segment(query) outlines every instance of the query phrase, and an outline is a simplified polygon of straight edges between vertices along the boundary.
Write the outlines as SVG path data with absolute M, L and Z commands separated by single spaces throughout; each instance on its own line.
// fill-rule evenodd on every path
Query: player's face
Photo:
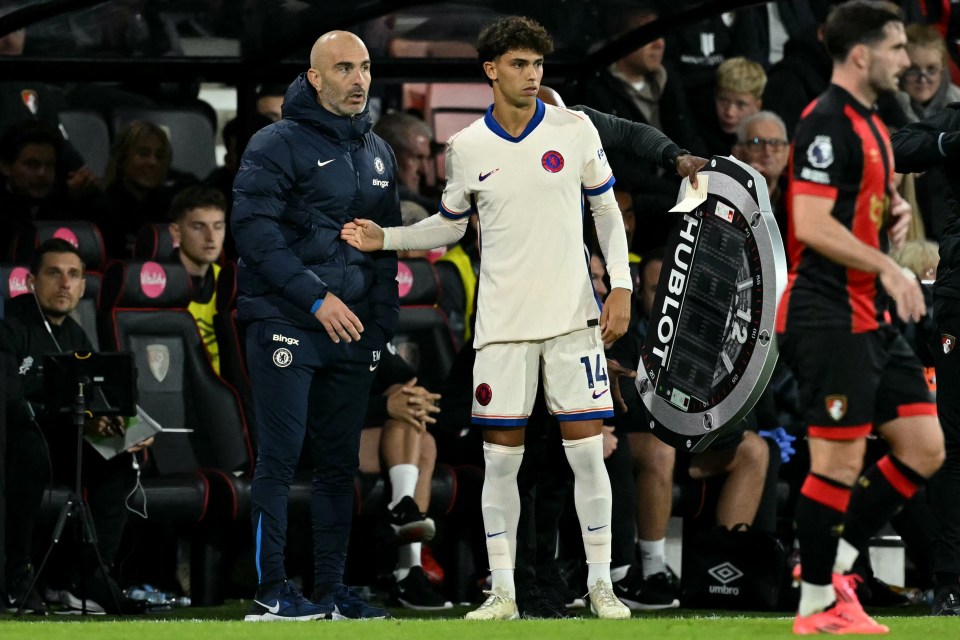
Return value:
M 871 88 L 878 93 L 882 93 L 896 91 L 899 87 L 898 78 L 910 65 L 910 60 L 906 51 L 906 37 L 903 24 L 899 22 L 890 22 L 884 27 L 885 35 L 884 39 L 868 48 L 869 53 L 868 81 Z
M 180 222 L 171 223 L 170 228 L 172 239 L 179 244 L 180 254 L 195 265 L 208 265 L 217 261 L 223 248 L 225 233 L 225 214 L 223 210 L 213 207 L 204 207 L 190 210 Z
M 77 307 L 84 291 L 83 265 L 79 257 L 72 253 L 49 252 L 45 254 L 36 275 L 32 274 L 28 275 L 28 283 L 32 285 L 40 306 L 49 317 L 63 318 Z
M 736 132 L 737 125 L 741 119 L 758 112 L 762 102 L 749 92 L 737 92 L 724 89 L 718 89 L 715 99 L 715 104 L 717 116 L 721 129 L 726 133 L 731 134 Z
M 911 99 L 920 104 L 927 104 L 936 94 L 943 80 L 944 61 L 940 50 L 936 47 L 920 46 L 908 46 L 908 54 L 911 64 L 901 77 L 901 84 L 904 91 L 910 95 Z
M 356 38 L 341 38 L 330 41 L 319 61 L 321 68 L 309 70 L 317 74 L 312 79 L 319 78 L 318 101 L 327 110 L 342 116 L 352 116 L 361 113 L 365 108 L 371 81 L 371 65 L 368 52 L 364 44 Z
M 56 169 L 56 153 L 54 147 L 48 144 L 26 144 L 15 160 L 9 164 L 3 164 L 0 168 L 7 177 L 7 183 L 10 190 L 17 195 L 39 200 L 46 198 L 50 193 L 54 185 Z
M 488 76 L 494 83 L 495 90 L 511 105 L 515 107 L 529 107 L 534 104 L 542 80 L 544 56 L 533 51 L 519 50 L 510 50 L 498 57 L 492 62 L 487 62 L 484 66 Z

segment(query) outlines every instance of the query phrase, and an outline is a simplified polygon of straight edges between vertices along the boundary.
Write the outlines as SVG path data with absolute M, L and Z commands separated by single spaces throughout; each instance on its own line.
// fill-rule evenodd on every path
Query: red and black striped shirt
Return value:
M 807 194 L 834 200 L 832 215 L 858 239 L 870 247 L 885 251 L 887 246 L 885 228 L 893 186 L 893 157 L 887 130 L 873 109 L 865 107 L 839 85 L 832 86 L 806 108 L 798 125 L 789 165 L 787 248 L 791 265 L 787 287 L 777 313 L 777 331 L 802 330 L 843 330 L 857 333 L 875 330 L 885 323 L 886 299 L 876 274 L 848 268 L 834 262 L 798 241 L 795 234 L 794 220 L 805 213 L 793 206 L 794 196 Z

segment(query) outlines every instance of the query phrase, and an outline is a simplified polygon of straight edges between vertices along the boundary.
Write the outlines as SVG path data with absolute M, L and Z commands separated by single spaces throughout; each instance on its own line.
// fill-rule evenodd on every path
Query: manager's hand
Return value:
M 354 340 L 359 341 L 364 328 L 359 319 L 349 307 L 333 294 L 329 292 L 324 297 L 323 302 L 314 314 L 318 321 L 323 325 L 331 339 L 335 343 L 339 343 L 341 338 L 349 343 Z
M 370 220 L 358 218 L 346 223 L 341 231 L 340 237 L 351 246 L 363 252 L 370 252 L 379 250 L 383 248 L 384 240 L 384 233 L 382 228 L 374 222 Z

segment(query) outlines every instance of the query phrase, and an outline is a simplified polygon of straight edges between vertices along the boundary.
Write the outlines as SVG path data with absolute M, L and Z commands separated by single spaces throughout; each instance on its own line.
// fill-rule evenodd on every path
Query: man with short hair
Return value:
M 46 605 L 36 592 L 26 592 L 35 574 L 31 563 L 35 522 L 51 472 L 58 483 L 74 486 L 76 470 L 76 434 L 69 417 L 50 416 L 44 409 L 42 368 L 43 356 L 72 351 L 93 351 L 92 345 L 80 325 L 70 316 L 84 294 L 84 266 L 77 248 L 65 240 L 53 238 L 42 243 L 34 254 L 27 283 L 31 292 L 6 301 L 4 318 L 0 325 L 0 350 L 12 357 L 7 359 L 7 418 L 6 487 L 17 487 L 7 493 L 6 539 L 8 596 L 3 606 L 14 610 L 23 604 L 26 611 L 45 615 Z M 94 521 L 100 556 L 110 570 L 120 543 L 127 518 L 125 500 L 135 484 L 130 454 L 121 454 L 107 461 L 85 442 L 83 454 L 83 483 Z M 84 547 L 79 557 L 81 582 L 75 587 L 61 592 L 61 603 L 74 609 L 82 604 L 74 594 L 86 593 L 88 611 L 117 613 L 114 602 L 122 597 L 112 575 L 101 576 L 93 550 Z M 100 417 L 86 420 L 85 434 L 117 435 L 123 431 L 121 419 Z
M 796 131 L 788 194 L 790 276 L 775 321 L 781 356 L 797 377 L 808 435 L 810 472 L 802 486 L 795 514 L 802 566 L 799 609 L 792 628 L 796 634 L 831 633 L 877 634 L 889 631 L 865 614 L 856 596 L 854 576 L 848 575 L 859 552 L 882 525 L 925 484 L 944 461 L 944 438 L 920 362 L 900 333 L 886 321 L 890 297 L 902 321 L 917 321 L 925 312 L 924 299 L 915 275 L 905 272 L 886 253 L 887 245 L 902 243 L 910 220 L 910 207 L 894 190 L 892 149 L 886 129 L 873 108 L 879 94 L 897 90 L 897 77 L 909 66 L 902 14 L 894 3 L 851 0 L 832 9 L 824 27 L 824 42 L 833 60 L 831 86 L 806 109 Z M 867 436 L 874 430 L 888 441 L 890 452 L 861 475 Z
M 611 189 L 614 180 L 595 126 L 581 113 L 547 105 L 537 98 L 545 55 L 553 51 L 552 39 L 540 23 L 515 15 L 486 25 L 478 40 L 479 59 L 495 100 L 485 116 L 451 138 L 446 156 L 448 178 L 439 213 L 411 227 L 383 229 L 373 221 L 358 219 L 344 226 L 341 237 L 362 250 L 439 247 L 457 241 L 466 231 L 470 215 L 476 210 L 483 230 L 475 346 L 473 423 L 483 428 L 485 469 L 482 508 L 493 585 L 486 600 L 468 619 L 514 619 L 518 617 L 514 576 L 520 501 L 516 478 L 524 451 L 525 426 L 533 406 L 541 371 L 548 408 L 560 421 L 564 449 L 575 478 L 574 498 L 588 565 L 588 588 L 592 610 L 601 618 L 629 618 L 630 611 L 613 593 L 610 575 L 611 549 L 611 488 L 603 460 L 602 419 L 613 414 L 603 347 L 627 331 L 632 285 L 622 218 Z M 583 246 L 582 193 L 587 195 L 612 288 L 601 310 L 593 292 Z
M 390 250 L 365 255 L 339 239 L 339 228 L 356 215 L 366 215 L 390 227 L 402 223 L 397 188 L 398 171 L 393 154 L 380 137 L 372 133 L 367 99 L 371 80 L 370 56 L 362 40 L 348 31 L 331 31 L 318 38 L 310 53 L 310 69 L 291 83 L 283 103 L 283 119 L 257 132 L 246 147 L 234 185 L 234 205 L 231 223 L 238 249 L 238 317 L 245 326 L 247 359 L 254 397 L 259 449 L 251 493 L 258 589 L 246 621 L 309 620 L 324 618 L 386 618 L 386 610 L 368 604 L 359 594 L 342 583 L 352 518 L 360 436 L 371 386 L 385 344 L 392 336 L 399 318 L 396 253 Z M 305 439 L 310 443 L 314 468 L 311 501 L 314 553 L 313 603 L 286 576 L 284 561 L 289 490 Z
M 176 249 L 176 255 L 192 281 L 193 298 L 187 309 L 196 321 L 201 338 L 215 372 L 220 373 L 219 350 L 214 324 L 214 318 L 217 312 L 216 301 L 216 290 L 220 267 L 217 263 L 222 253 L 226 229 L 226 202 L 219 191 L 210 187 L 194 186 L 181 191 L 174 199 L 171 206 L 171 221 L 169 228 Z
M 436 200 L 423 195 L 423 189 L 427 184 L 427 180 L 433 175 L 430 164 L 433 160 L 431 149 L 433 134 L 428 125 L 421 119 L 407 113 L 399 112 L 391 112 L 381 117 L 372 130 L 392 147 L 397 160 L 399 174 L 398 178 L 400 201 L 413 201 L 430 211 L 436 208 Z
M 732 149 L 732 155 L 755 169 L 765 178 L 770 201 L 782 237 L 786 237 L 786 206 L 784 202 L 785 190 L 785 178 L 783 177 L 789 158 L 790 141 L 787 137 L 786 127 L 781 117 L 770 111 L 763 110 L 742 119 L 737 126 L 737 140 Z

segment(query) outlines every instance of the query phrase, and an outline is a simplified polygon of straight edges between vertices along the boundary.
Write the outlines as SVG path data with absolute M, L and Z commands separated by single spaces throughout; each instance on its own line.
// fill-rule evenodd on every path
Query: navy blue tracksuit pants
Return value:
M 313 463 L 311 511 L 313 529 L 315 586 L 328 586 L 342 582 L 353 511 L 354 479 L 358 466 L 359 443 L 371 385 L 380 353 L 353 343 L 333 343 L 321 325 L 313 331 L 270 320 L 253 321 L 246 329 L 247 361 L 252 384 L 258 434 L 258 455 L 252 487 L 252 520 L 256 551 L 255 560 L 260 584 L 271 584 L 285 579 L 284 552 L 286 538 L 288 493 L 305 438 L 309 434 Z

